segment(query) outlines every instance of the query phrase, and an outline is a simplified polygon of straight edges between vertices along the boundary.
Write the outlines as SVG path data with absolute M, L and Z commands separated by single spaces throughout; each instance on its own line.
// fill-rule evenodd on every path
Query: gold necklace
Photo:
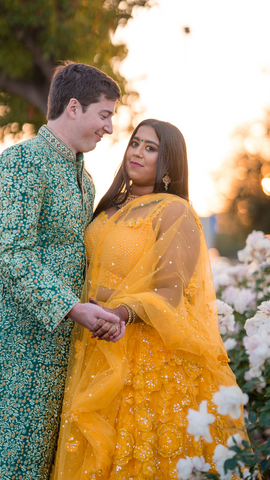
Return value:
M 114 204 L 114 205 L 117 209 L 121 209 L 122 208 L 129 203 L 134 200 L 138 198 L 140 196 L 138 195 L 129 195 L 126 200 L 122 203 L 118 204 Z M 121 200 L 121 198 L 123 198 L 125 194 L 121 194 L 118 198 L 117 201 Z

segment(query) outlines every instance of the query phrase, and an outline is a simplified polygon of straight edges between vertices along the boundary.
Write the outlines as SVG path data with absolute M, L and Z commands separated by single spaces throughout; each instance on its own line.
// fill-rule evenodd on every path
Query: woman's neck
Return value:
M 133 182 L 131 191 L 132 195 L 141 196 L 153 193 L 154 187 L 155 186 L 144 186 L 134 185 L 134 183 Z

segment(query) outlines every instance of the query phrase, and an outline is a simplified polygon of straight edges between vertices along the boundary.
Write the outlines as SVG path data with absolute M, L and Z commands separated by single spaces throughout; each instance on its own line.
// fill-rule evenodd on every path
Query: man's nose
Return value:
M 104 130 L 107 132 L 105 133 L 112 134 L 113 132 L 112 119 L 110 118 L 108 118 L 105 127 L 104 125 Z

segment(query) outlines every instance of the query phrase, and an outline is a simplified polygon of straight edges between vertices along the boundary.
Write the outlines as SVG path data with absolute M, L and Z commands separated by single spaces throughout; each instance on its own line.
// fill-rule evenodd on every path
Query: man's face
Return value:
M 78 101 L 76 116 L 74 120 L 74 128 L 72 137 L 73 149 L 75 153 L 80 152 L 84 153 L 95 149 L 96 145 L 102 138 L 105 133 L 112 134 L 113 130 L 112 125 L 112 116 L 114 115 L 116 100 L 109 100 L 103 97 L 99 102 L 90 104 L 85 112 L 83 112 L 82 107 Z

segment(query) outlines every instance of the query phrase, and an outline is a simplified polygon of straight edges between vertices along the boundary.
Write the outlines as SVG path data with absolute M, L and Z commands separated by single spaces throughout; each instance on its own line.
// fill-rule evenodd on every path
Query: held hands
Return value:
M 93 332 L 93 337 L 97 337 L 101 339 L 108 340 L 115 342 L 119 340 L 124 336 L 125 330 L 125 323 L 122 318 L 125 318 L 125 312 L 121 312 L 121 317 L 118 313 L 118 308 L 122 311 L 121 307 L 114 309 L 109 309 L 101 307 L 96 301 L 90 299 L 88 304 L 78 303 L 71 309 L 68 315 L 72 320 L 80 324 L 86 328 L 91 332 Z
M 104 340 L 113 342 L 114 343 L 121 339 L 124 335 L 125 334 L 125 330 L 126 322 L 128 318 L 127 310 L 123 306 L 119 306 L 114 309 L 110 309 L 106 307 L 101 307 L 104 311 L 113 314 L 117 315 L 117 316 L 120 320 L 120 330 L 119 334 L 118 332 L 113 335 L 111 335 L 111 329 L 107 330 L 106 326 L 106 322 L 101 328 L 97 324 L 94 328 L 92 332 L 93 332 L 92 338 L 96 337 L 100 340 Z M 88 300 L 92 302 L 92 299 Z

